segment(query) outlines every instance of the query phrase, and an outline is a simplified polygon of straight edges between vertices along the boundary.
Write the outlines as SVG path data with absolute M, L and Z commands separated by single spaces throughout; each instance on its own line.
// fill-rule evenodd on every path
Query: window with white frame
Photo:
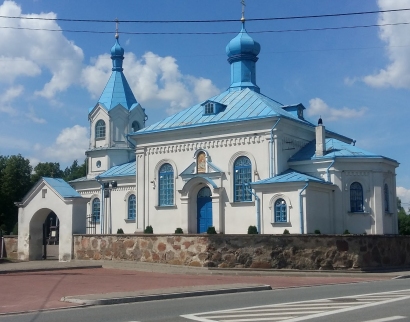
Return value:
M 274 205 L 274 222 L 277 223 L 285 223 L 288 221 L 287 210 L 287 205 L 284 199 L 281 198 L 277 200 L 276 201 Z
M 136 218 L 136 196 L 133 194 L 131 194 L 128 199 L 128 212 L 127 219 L 130 220 L 135 220 Z
M 364 211 L 363 202 L 363 189 L 362 185 L 358 182 L 353 182 L 350 186 L 350 208 L 351 212 L 362 212 Z
M 252 201 L 252 195 L 250 191 L 250 187 L 245 186 L 250 183 L 252 178 L 252 166 L 251 162 L 249 158 L 244 156 L 241 156 L 235 160 L 234 165 L 234 202 Z
M 92 211 L 93 221 L 98 222 L 100 222 L 100 199 L 98 198 L 94 198 L 92 202 Z
M 103 120 L 99 120 L 96 124 L 95 129 L 95 135 L 96 139 L 104 139 L 106 134 L 106 126 L 104 121 Z
M 389 212 L 389 192 L 388 185 L 386 184 L 384 184 L 384 201 L 385 205 L 384 203 L 385 212 Z
M 174 205 L 174 174 L 173 167 L 168 163 L 162 165 L 159 171 L 159 206 L 169 206 Z

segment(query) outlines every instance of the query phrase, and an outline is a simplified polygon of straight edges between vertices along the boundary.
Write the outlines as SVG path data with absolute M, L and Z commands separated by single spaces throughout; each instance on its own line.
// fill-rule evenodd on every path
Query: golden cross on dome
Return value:
M 119 23 L 118 18 L 115 19 L 116 25 L 116 31 L 115 38 L 118 39 L 119 38 L 118 27 Z
M 241 0 L 242 8 L 242 16 L 241 21 L 245 21 L 245 7 L 246 5 L 245 0 Z

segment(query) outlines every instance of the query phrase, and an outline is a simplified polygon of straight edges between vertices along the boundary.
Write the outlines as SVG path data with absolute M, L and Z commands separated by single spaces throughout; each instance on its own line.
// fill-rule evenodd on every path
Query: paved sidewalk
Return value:
M 157 264 L 130 262 L 94 261 L 76 261 L 64 263 L 53 261 L 41 261 L 37 262 L 5 263 L 0 264 L 0 314 L 54 309 L 89 304 L 109 304 L 134 301 L 160 299 L 174 297 L 189 296 L 207 295 L 211 290 L 214 294 L 220 292 L 234 292 L 250 290 L 249 288 L 266 289 L 266 285 L 274 289 L 279 288 L 298 287 L 318 285 L 365 282 L 388 279 L 400 276 L 410 276 L 410 272 L 384 272 L 372 273 L 350 272 L 319 272 L 248 270 L 225 270 L 185 267 Z M 72 302 L 62 302 L 62 297 Z

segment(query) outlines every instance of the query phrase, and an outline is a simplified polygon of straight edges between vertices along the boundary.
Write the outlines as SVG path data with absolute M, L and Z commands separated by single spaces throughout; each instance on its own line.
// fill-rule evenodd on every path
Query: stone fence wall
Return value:
M 16 235 L 7 235 L 2 237 L 4 242 L 3 247 L 3 257 L 6 258 L 13 259 L 17 259 L 17 254 L 18 248 L 17 250 L 18 240 L 18 236 Z M 0 248 L 1 246 L 1 239 L 0 241 Z M 1 248 L 0 250 L 0 256 L 1 254 Z
M 82 260 L 117 260 L 150 262 L 203 267 L 238 268 L 289 269 L 314 270 L 323 269 L 329 270 L 391 268 L 410 266 L 410 237 L 402 236 L 367 235 L 74 235 L 74 258 Z

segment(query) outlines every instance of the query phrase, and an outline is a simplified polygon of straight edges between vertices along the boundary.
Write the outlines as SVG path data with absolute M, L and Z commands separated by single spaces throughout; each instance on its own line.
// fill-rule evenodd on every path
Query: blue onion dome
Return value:
M 230 41 L 226 47 L 226 52 L 229 58 L 230 57 L 243 54 L 248 55 L 257 56 L 260 52 L 261 47 L 259 43 L 254 40 L 250 37 L 245 28 L 244 21 L 242 24 L 242 28 L 239 34 L 234 38 Z
M 116 36 L 116 41 L 114 45 L 111 49 L 111 55 L 114 56 L 123 56 L 124 54 L 124 50 L 119 43 L 118 38 L 118 36 Z

